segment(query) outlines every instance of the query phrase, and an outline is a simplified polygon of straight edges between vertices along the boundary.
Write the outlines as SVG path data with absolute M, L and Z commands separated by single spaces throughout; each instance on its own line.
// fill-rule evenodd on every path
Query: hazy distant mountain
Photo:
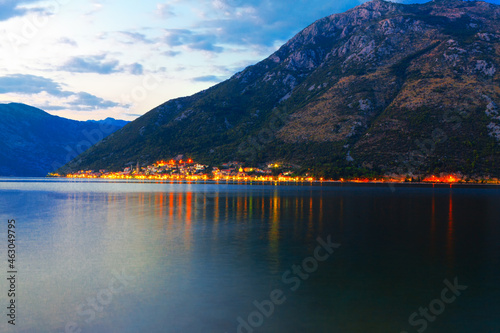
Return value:
M 109 117 L 103 120 L 88 120 L 87 122 L 99 123 L 106 124 L 112 126 L 116 126 L 114 127 L 121 128 L 125 126 L 125 125 L 129 123 L 129 121 L 121 120 Z
M 127 122 L 110 118 L 100 121 L 75 121 L 51 115 L 37 108 L 22 104 L 10 103 L 12 104 L 0 104 L 0 176 L 44 176 L 60 167 L 97 142 L 125 125 Z
M 216 163 L 232 160 L 246 161 L 252 164 L 269 161 L 286 161 L 315 170 L 317 174 L 337 175 L 348 170 L 360 170 L 387 173 L 462 171 L 468 174 L 485 174 L 500 175 L 500 88 L 500 6 L 484 2 L 472 2 L 456 0 L 437 0 L 424 4 L 406 5 L 378 0 L 374 0 L 341 14 L 336 14 L 319 20 L 299 33 L 268 58 L 213 87 L 192 96 L 169 101 L 147 113 L 71 162 L 65 170 L 88 169 L 120 169 L 128 162 L 150 163 L 157 159 L 183 153 L 203 162 Z

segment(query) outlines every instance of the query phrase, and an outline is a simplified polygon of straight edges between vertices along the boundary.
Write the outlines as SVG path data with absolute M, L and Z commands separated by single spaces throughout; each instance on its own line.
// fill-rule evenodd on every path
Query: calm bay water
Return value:
M 0 277 L 1 309 L 0 332 L 152 332 L 246 332 L 418 332 L 500 332 L 500 191 L 498 187 L 397 186 L 393 192 L 387 185 L 325 185 L 283 186 L 265 185 L 138 183 L 44 179 L 0 179 L 0 247 L 1 258 Z M 7 219 L 16 219 L 17 269 L 16 326 L 7 325 Z M 453 285 L 455 279 L 468 289 L 443 294 L 450 302 L 443 302 L 442 292 L 447 286 L 445 278 Z M 340 243 L 330 255 L 318 241 Z M 313 259 L 315 252 L 327 257 L 323 262 Z M 425 315 L 418 311 L 429 306 L 434 309 Z M 269 302 L 277 295 L 280 301 L 271 307 Z M 408 317 L 416 314 L 411 324 Z

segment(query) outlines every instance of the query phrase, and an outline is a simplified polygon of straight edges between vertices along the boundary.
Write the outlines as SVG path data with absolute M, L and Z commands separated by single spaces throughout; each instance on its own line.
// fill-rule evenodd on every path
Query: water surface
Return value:
M 448 186 L 397 186 L 394 190 L 386 185 L 322 184 L 296 186 L 85 181 L 50 179 L 0 179 L 0 247 L 6 263 L 6 237 L 7 219 L 17 220 L 18 289 L 16 326 L 7 325 L 6 310 L 2 311 L 1 332 L 159 332 L 238 332 L 273 332 L 415 332 L 423 327 L 422 316 L 414 317 L 420 324 L 410 325 L 408 317 L 441 297 L 445 279 L 468 287 L 427 324 L 425 332 L 500 332 L 500 192 L 498 187 Z M 310 261 L 318 245 L 318 238 L 341 244 L 324 262 Z M 259 314 L 255 302 L 266 305 L 273 290 L 283 291 L 281 302 L 267 315 Z M 310 274 L 294 275 L 293 267 L 305 261 L 310 265 Z M 4 301 L 7 287 L 6 278 L 0 278 L 0 291 Z M 6 264 L 0 269 L 0 276 L 6 275 Z

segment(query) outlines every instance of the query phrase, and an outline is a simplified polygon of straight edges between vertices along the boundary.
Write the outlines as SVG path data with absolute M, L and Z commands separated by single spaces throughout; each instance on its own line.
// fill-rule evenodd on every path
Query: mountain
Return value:
M 93 123 L 102 124 L 116 127 L 117 128 L 121 128 L 125 126 L 125 125 L 129 123 L 129 121 L 121 120 L 108 117 L 108 118 L 101 120 L 89 120 L 86 122 Z
M 0 104 L 0 176 L 45 176 L 59 168 L 100 140 L 123 126 L 126 122 L 110 118 L 99 121 L 77 121 L 50 115 L 42 110 L 23 104 L 12 103 L 8 104 Z
M 155 108 L 90 149 L 60 170 L 66 172 L 81 169 L 122 169 L 128 162 L 147 164 L 159 159 L 185 154 L 201 162 L 214 164 L 234 160 L 255 164 L 276 161 L 294 164 L 319 176 L 335 176 L 360 173 L 381 174 L 385 173 L 412 174 L 440 172 L 462 172 L 469 175 L 487 175 L 500 176 L 500 116 L 498 106 L 500 102 L 500 6 L 480 1 L 437 0 L 423 4 L 406 5 L 378 0 L 374 0 L 340 14 L 335 14 L 317 21 L 299 33 L 268 58 L 238 73 L 226 81 L 191 96 L 171 100 Z

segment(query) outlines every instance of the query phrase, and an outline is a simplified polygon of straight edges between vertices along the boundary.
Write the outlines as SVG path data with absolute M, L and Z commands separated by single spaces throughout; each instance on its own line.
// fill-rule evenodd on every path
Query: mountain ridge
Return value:
M 10 103 L 8 104 L 0 104 L 0 116 L 2 120 L 0 127 L 0 176 L 7 176 L 42 177 L 64 165 L 79 154 L 111 133 L 123 126 L 123 122 L 112 118 L 98 121 L 78 121 L 52 115 L 40 109 L 22 103 Z
M 347 169 L 357 169 L 378 173 L 399 173 L 462 172 L 469 174 L 499 174 L 500 162 L 498 145 L 500 129 L 497 106 L 500 101 L 498 66 L 500 54 L 499 6 L 483 2 L 447 0 L 410 5 L 374 0 L 339 14 L 334 14 L 316 21 L 297 34 L 266 59 L 241 71 L 225 81 L 191 96 L 171 100 L 155 108 L 89 150 L 67 165 L 61 172 L 103 168 L 119 170 L 127 163 L 138 161 L 144 165 L 179 154 L 186 154 L 201 162 L 215 164 L 231 160 L 241 160 L 250 164 L 280 161 L 294 163 L 319 175 L 335 176 Z

